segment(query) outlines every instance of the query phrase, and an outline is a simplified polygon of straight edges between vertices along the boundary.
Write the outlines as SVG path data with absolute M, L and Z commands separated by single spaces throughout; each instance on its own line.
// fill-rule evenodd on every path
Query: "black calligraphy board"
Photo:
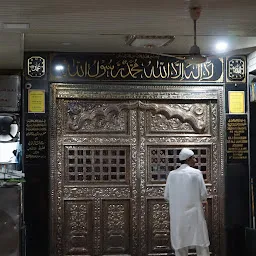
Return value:
M 36 118 L 30 119 L 25 120 L 25 139 L 26 137 L 25 144 L 25 162 L 27 162 L 32 163 L 30 162 L 38 163 L 42 162 L 47 161 L 48 147 L 48 138 L 47 129 L 48 131 L 47 119 L 45 118 L 40 118 L 34 117 Z
M 148 81 L 152 80 L 176 82 L 209 83 L 224 83 L 223 67 L 224 67 L 222 58 L 213 58 L 202 64 L 198 65 L 194 65 L 188 64 L 182 60 L 174 58 L 167 57 L 148 54 L 131 54 L 127 53 L 105 54 L 94 53 L 92 54 L 83 54 L 61 53 L 57 54 L 52 54 L 50 58 L 50 82 L 82 82 L 88 80 L 111 80 L 126 81 L 124 80 Z
M 229 163 L 233 163 L 238 162 L 236 163 L 247 162 L 248 160 L 248 131 L 247 116 L 245 115 L 227 115 L 226 123 L 227 131 L 227 162 Z

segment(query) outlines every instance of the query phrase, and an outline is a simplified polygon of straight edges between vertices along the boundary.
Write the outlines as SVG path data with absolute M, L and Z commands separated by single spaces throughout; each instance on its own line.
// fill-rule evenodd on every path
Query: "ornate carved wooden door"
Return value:
M 69 95 L 66 87 L 53 87 L 52 134 L 52 170 L 51 174 L 52 202 L 52 255 L 131 255 L 135 256 L 154 255 L 172 255 L 170 240 L 168 205 L 163 200 L 164 185 L 168 173 L 179 165 L 178 160 L 178 154 L 181 148 L 185 146 L 192 148 L 198 159 L 198 167 L 202 172 L 206 182 L 209 194 L 205 209 L 212 245 L 211 249 L 214 255 L 220 255 L 222 233 L 221 226 L 223 216 L 221 196 L 222 180 L 222 136 L 219 131 L 223 125 L 218 121 L 222 113 L 217 107 L 220 97 L 221 89 L 203 93 L 204 99 L 184 91 L 178 97 L 174 94 L 143 93 L 118 93 L 99 95 L 93 92 L 87 93 L 84 85 L 73 91 L 69 89 Z M 152 96 L 155 100 L 148 100 Z

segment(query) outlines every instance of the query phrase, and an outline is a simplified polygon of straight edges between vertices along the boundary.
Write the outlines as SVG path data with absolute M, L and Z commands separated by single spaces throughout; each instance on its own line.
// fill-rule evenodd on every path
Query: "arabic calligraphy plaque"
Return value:
M 44 118 L 36 118 L 32 119 L 27 119 L 25 123 L 25 134 L 26 138 L 25 149 L 25 161 L 30 162 L 30 163 L 34 161 L 36 162 L 45 161 L 47 158 L 47 149 L 48 145 L 47 130 L 47 120 Z
M 226 62 L 227 64 L 227 76 L 226 81 L 229 82 L 234 82 L 245 83 L 246 81 L 246 57 L 242 56 L 232 56 L 234 57 L 229 57 Z
M 45 74 L 45 68 L 46 62 L 45 64 L 45 59 L 39 56 L 33 56 L 28 59 L 27 68 L 27 72 L 28 76 L 32 77 L 33 78 L 39 78 L 44 76 Z
M 64 53 L 60 54 L 51 55 L 51 73 L 50 80 L 53 82 L 81 82 L 89 80 L 97 80 L 101 81 L 107 80 L 130 81 L 134 80 L 145 81 L 155 80 L 187 83 L 185 82 L 214 83 L 220 83 L 224 82 L 223 77 L 223 59 L 219 58 L 209 59 L 207 62 L 200 65 L 195 65 L 187 64 L 183 61 L 171 58 L 146 54 L 101 54 L 97 53 L 88 55 L 84 54 L 73 54 Z

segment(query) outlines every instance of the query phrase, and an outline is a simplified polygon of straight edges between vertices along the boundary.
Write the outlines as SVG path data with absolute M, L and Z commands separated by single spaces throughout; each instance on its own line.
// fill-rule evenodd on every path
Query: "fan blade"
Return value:
M 10 132 L 9 135 L 11 135 L 14 139 L 18 134 L 18 129 L 19 129 L 17 124 L 11 124 L 10 128 Z
M 184 57 L 171 54 L 160 53 L 148 51 L 135 51 L 139 53 L 149 54 L 161 56 L 166 57 L 175 58 L 181 60 L 185 60 L 186 58 Z
M 1 135 L 0 133 L 0 142 L 8 142 L 12 141 L 12 137 L 9 135 Z
M 194 65 L 201 64 L 206 62 L 208 58 L 206 56 L 200 55 L 192 55 L 188 57 L 187 57 L 185 61 L 185 63 Z
M 252 47 L 251 47 L 236 49 L 228 52 L 218 53 L 220 54 L 207 55 L 209 58 L 214 57 L 223 57 L 239 55 L 247 55 L 255 51 L 256 51 L 256 46 Z
M 255 51 L 256 51 L 256 46 L 252 47 L 251 47 L 239 49 L 231 51 L 225 54 L 225 56 L 238 55 L 247 55 Z

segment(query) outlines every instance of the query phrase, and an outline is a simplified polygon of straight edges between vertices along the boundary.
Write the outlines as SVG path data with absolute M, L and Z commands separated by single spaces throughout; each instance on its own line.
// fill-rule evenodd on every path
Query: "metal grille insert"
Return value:
M 148 154 L 150 158 L 149 161 L 148 181 L 151 183 L 161 183 L 165 182 L 169 172 L 179 167 L 180 163 L 178 156 L 182 148 L 176 149 L 178 148 L 152 147 L 148 147 Z M 197 162 L 195 168 L 198 168 L 202 173 L 205 180 L 209 180 L 210 166 L 209 148 L 190 148 L 194 151 Z
M 126 160 L 129 159 L 129 148 L 119 148 L 115 147 L 115 148 L 106 147 L 102 148 L 88 147 L 82 147 L 79 146 L 75 147 L 68 147 L 66 160 L 67 158 L 66 180 L 69 182 L 83 182 L 90 183 L 94 182 L 99 183 L 123 183 L 127 182 L 129 167 L 128 169 L 128 165 L 129 161 Z

